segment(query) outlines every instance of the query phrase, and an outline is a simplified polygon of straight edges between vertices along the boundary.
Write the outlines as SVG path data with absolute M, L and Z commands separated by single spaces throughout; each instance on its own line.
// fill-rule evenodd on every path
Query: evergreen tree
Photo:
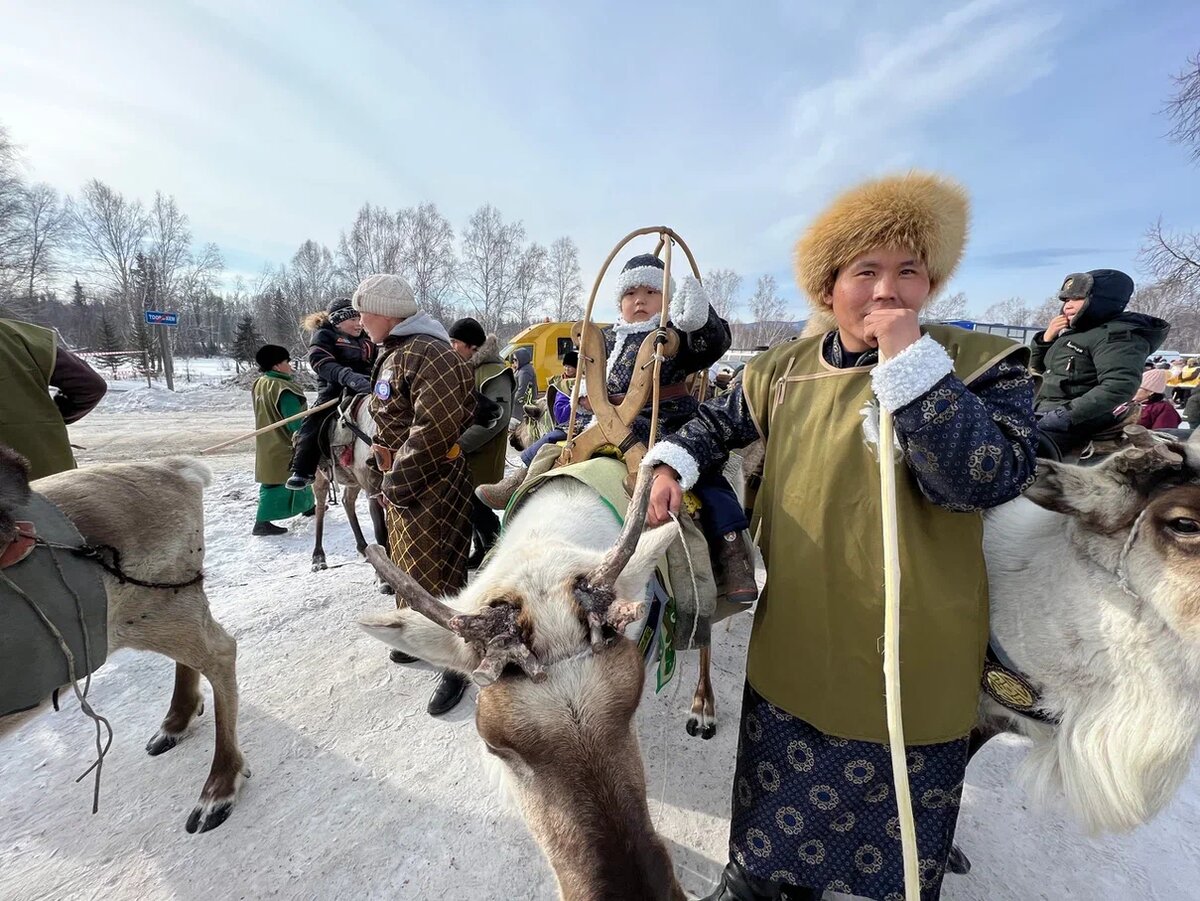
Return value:
M 241 363 L 252 364 L 259 348 L 264 342 L 258 333 L 253 317 L 247 314 L 239 320 L 233 344 L 233 356 L 239 372 Z
M 83 287 L 78 280 L 75 280 L 72 290 L 72 303 L 77 310 L 82 310 L 86 304 L 86 300 Z
M 107 354 L 113 354 L 121 350 L 121 344 L 119 336 L 107 312 L 103 311 L 101 315 L 99 334 L 99 349 Z M 101 365 L 110 370 L 110 374 L 114 377 L 122 359 L 118 356 L 113 355 L 101 357 Z

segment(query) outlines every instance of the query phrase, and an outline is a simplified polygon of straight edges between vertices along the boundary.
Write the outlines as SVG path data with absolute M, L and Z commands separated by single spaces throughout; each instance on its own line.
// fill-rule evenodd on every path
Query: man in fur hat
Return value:
M 458 443 L 467 458 L 473 488 L 499 481 L 504 474 L 508 427 L 512 416 L 513 399 L 516 387 L 514 373 L 499 356 L 497 336 L 487 336 L 478 320 L 468 317 L 456 321 L 449 329 L 451 347 L 465 360 L 474 373 L 477 409 L 475 420 L 460 437 Z M 498 516 L 472 492 L 470 515 L 474 546 L 468 564 L 469 569 L 477 568 L 499 535 L 500 523 Z M 488 410 L 485 418 L 478 415 L 481 409 Z
M 914 173 L 872 181 L 847 191 L 819 216 L 796 245 L 796 276 L 814 309 L 806 335 L 756 355 L 730 393 L 702 405 L 695 419 L 661 441 L 645 458 L 656 469 L 648 525 L 664 522 L 695 473 L 724 459 L 727 450 L 766 441 L 765 469 L 753 513 L 770 580 L 757 608 L 749 649 L 730 829 L 730 862 L 710 901 L 819 898 L 826 889 L 871 899 L 903 898 L 903 873 L 886 722 L 880 636 L 884 630 L 880 484 L 876 448 L 880 405 L 893 414 L 902 465 L 898 474 L 905 727 L 924 900 L 937 899 L 952 841 L 988 633 L 982 511 L 1017 497 L 1032 480 L 1035 468 L 1034 382 L 1028 368 L 1028 349 L 996 336 L 919 323 L 920 310 L 956 269 L 966 238 L 968 206 L 963 188 L 938 176 Z
M 352 296 L 352 307 L 360 312 L 364 330 L 382 348 L 374 373 L 372 412 L 376 425 L 376 461 L 383 474 L 381 491 L 386 507 L 391 560 L 435 597 L 454 593 L 466 584 L 471 535 L 469 512 L 472 486 L 469 469 L 458 440 L 472 420 L 475 405 L 473 372 L 452 348 L 447 330 L 429 314 L 419 311 L 410 284 L 397 274 L 376 274 L 362 280 Z M 450 711 L 462 697 L 466 682 L 456 674 L 446 672 L 427 707 L 435 717 Z M 411 663 L 412 658 L 393 651 L 392 660 Z
M 310 314 L 301 325 L 311 332 L 308 360 L 318 379 L 317 406 L 341 396 L 344 391 L 366 395 L 371 389 L 370 373 L 375 356 L 375 345 L 364 334 L 358 311 L 352 308 L 350 297 L 334 299 L 326 311 Z M 292 473 L 286 484 L 291 490 L 301 490 L 313 483 L 320 456 L 319 437 L 324 426 L 335 411 L 332 407 L 305 419 L 299 433 L 292 464 Z

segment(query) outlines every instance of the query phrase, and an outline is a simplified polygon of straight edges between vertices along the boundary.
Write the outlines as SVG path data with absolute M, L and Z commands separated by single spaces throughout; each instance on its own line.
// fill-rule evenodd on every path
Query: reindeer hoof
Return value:
M 229 817 L 233 807 L 233 799 L 213 804 L 198 805 L 189 816 L 186 825 L 186 829 L 188 833 L 204 832 L 209 831 L 221 825 Z
M 359 555 L 365 557 L 365 554 L 367 545 L 365 543 L 356 545 L 356 550 Z
M 395 590 L 391 585 L 387 583 L 382 583 L 378 586 L 380 594 L 387 595 L 395 595 Z
M 716 734 L 716 724 L 713 722 L 703 722 L 694 715 L 688 718 L 686 725 L 686 730 L 689 735 L 693 737 L 698 736 L 704 740 L 709 740 Z
M 160 730 L 146 745 L 146 751 L 151 756 L 156 756 L 173 748 L 178 744 L 179 736 L 171 735 Z
M 312 563 L 312 571 L 317 572 L 326 570 L 329 568 L 323 555 L 321 558 L 314 557 Z
M 947 860 L 946 869 L 949 872 L 958 875 L 968 875 L 971 869 L 971 863 L 969 859 L 961 849 L 955 843 Z

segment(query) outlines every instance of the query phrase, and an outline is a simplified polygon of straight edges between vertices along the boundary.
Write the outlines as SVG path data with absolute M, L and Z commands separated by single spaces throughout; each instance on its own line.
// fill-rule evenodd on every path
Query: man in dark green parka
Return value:
M 1033 341 L 1031 367 L 1044 378 L 1035 403 L 1041 431 L 1063 454 L 1078 450 L 1099 434 L 1114 428 L 1120 420 L 1116 410 L 1131 400 L 1139 386 L 1146 358 L 1164 342 L 1170 327 L 1166 321 L 1152 316 L 1124 311 L 1133 293 L 1134 283 L 1126 273 L 1108 268 L 1068 275 L 1057 296 L 1063 301 L 1062 311 Z

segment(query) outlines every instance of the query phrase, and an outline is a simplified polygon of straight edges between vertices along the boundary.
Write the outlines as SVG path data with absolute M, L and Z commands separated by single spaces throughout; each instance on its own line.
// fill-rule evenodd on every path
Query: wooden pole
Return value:
M 206 455 L 229 446 L 255 437 L 280 427 L 286 424 L 312 415 L 317 412 L 336 406 L 342 398 L 338 397 L 312 408 L 307 409 L 267 426 L 234 438 L 202 450 L 201 454 Z
M 885 610 L 884 655 L 885 697 L 890 750 L 901 840 L 906 901 L 921 901 L 919 859 L 907 766 L 901 703 L 900 660 L 900 564 L 898 542 L 898 518 L 896 488 L 896 464 L 894 458 L 894 427 L 891 413 L 880 406 L 879 451 L 882 510 Z

